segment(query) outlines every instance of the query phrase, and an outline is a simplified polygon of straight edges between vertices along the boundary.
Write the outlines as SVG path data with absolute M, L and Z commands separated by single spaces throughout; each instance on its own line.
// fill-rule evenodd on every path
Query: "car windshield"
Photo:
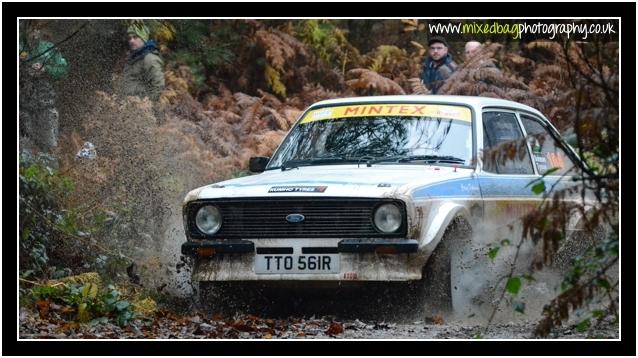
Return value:
M 374 163 L 444 163 L 458 165 L 470 165 L 472 156 L 472 118 L 470 108 L 453 105 L 424 104 L 367 104 L 363 105 L 345 105 L 321 108 L 308 111 L 282 143 L 266 169 L 287 168 L 296 167 L 300 165 L 319 165 L 357 163 L 363 162 Z

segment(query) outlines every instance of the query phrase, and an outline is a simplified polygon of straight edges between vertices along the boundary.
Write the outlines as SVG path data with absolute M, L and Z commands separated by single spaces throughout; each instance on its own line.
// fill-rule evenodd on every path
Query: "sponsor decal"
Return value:
M 274 186 L 269 189 L 268 193 L 293 193 L 297 192 L 308 193 L 324 193 L 328 186 Z
M 356 272 L 344 272 L 343 275 L 343 279 L 346 280 L 357 280 L 358 278 L 358 276 Z
M 555 153 L 550 152 L 546 154 L 547 159 L 550 165 L 554 168 L 563 168 L 564 166 L 564 161 L 561 153 L 555 152 L 557 153 Z
M 312 117 L 314 120 L 318 120 L 326 118 L 331 118 L 332 114 L 332 109 L 328 108 L 324 109 L 322 109 L 315 111 L 313 111 L 312 116 Z
M 533 157 L 537 165 L 539 172 L 542 173 L 546 172 L 548 170 L 546 158 L 540 152 L 538 153 L 534 153 Z
M 461 184 L 460 187 L 461 191 L 465 193 L 471 193 L 479 191 L 479 187 L 476 185 L 470 183 L 468 184 Z
M 471 113 L 470 109 L 462 106 L 425 104 L 367 104 L 363 105 L 356 105 L 338 106 L 313 110 L 308 112 L 301 121 L 302 124 L 317 121 L 332 119 L 343 119 L 356 117 L 387 116 L 403 117 L 410 116 L 428 117 L 450 119 L 467 122 L 471 122 Z

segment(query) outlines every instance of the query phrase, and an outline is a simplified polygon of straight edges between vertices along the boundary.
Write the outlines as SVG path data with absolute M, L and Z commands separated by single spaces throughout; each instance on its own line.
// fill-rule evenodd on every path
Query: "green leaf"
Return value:
M 525 313 L 525 303 L 520 301 L 515 301 L 514 300 L 513 305 L 515 311 L 520 313 L 523 314 Z
M 501 248 L 497 246 L 489 250 L 488 255 L 492 262 L 493 262 L 497 255 L 500 249 Z
M 108 318 L 106 317 L 101 317 L 93 319 L 89 323 L 89 325 L 93 327 L 99 325 L 108 323 Z
M 34 164 L 30 166 L 25 170 L 24 175 L 25 178 L 30 181 L 34 181 L 38 176 L 38 166 Z
M 35 274 L 34 270 L 28 270 L 21 272 L 20 275 L 21 278 L 27 279 L 35 275 Z
M 90 283 L 88 283 L 82 287 L 82 297 L 93 299 L 95 299 L 97 295 L 98 291 L 98 288 L 96 284 Z
M 509 246 L 511 243 L 509 239 L 504 239 L 500 242 L 502 246 Z
M 93 299 L 95 299 L 97 297 L 98 291 L 98 286 L 95 284 L 91 284 L 91 288 L 89 293 L 89 297 Z
M 119 311 L 122 311 L 129 307 L 130 305 L 128 301 L 120 301 L 115 304 L 115 308 Z
M 82 297 L 86 298 L 87 297 L 89 296 L 89 292 L 91 288 L 91 283 L 87 283 L 82 287 L 81 292 Z
M 74 184 L 72 180 L 68 177 L 62 177 L 62 187 L 65 192 L 72 192 L 74 189 Z
M 545 182 L 542 180 L 539 181 L 539 182 L 533 185 L 531 189 L 533 193 L 538 195 L 544 192 L 546 188 L 545 187 Z
M 581 322 L 576 326 L 576 330 L 581 333 L 586 331 L 589 329 L 590 325 L 590 319 L 587 319 Z
M 604 288 L 608 290 L 612 287 L 611 286 L 609 282 L 605 279 L 604 279 L 601 278 L 596 280 L 596 284 L 600 287 Z
M 519 293 L 522 283 L 520 277 L 512 277 L 507 280 L 506 288 L 507 292 L 508 292 L 514 296 L 515 296 Z
M 31 232 L 29 228 L 24 228 L 20 236 L 22 241 L 26 241 L 28 239 Z
M 603 318 L 606 314 L 604 310 L 593 310 L 592 312 L 592 316 L 597 319 L 599 319 Z
M 128 311 L 124 311 L 118 315 L 117 319 L 118 325 L 122 327 L 126 326 L 129 322 L 130 320 L 134 318 L 134 314 L 132 311 L 126 310 Z
M 78 320 L 81 322 L 87 322 L 89 319 L 89 313 L 87 309 L 87 305 L 86 303 L 82 303 L 78 305 Z
M 64 288 L 59 286 L 54 287 L 52 286 L 38 286 L 31 289 L 31 292 L 34 298 L 38 299 L 55 298 L 59 297 L 62 295 Z
M 560 167 L 555 167 L 551 168 L 544 172 L 542 176 L 544 177 L 548 175 L 550 175 L 555 172 L 561 169 Z

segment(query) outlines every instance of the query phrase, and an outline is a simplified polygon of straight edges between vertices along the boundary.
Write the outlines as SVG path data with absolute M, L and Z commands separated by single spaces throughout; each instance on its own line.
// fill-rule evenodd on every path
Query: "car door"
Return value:
M 573 180 L 573 176 L 578 174 L 582 166 L 579 158 L 560 141 L 556 133 L 549 127 L 545 121 L 536 116 L 524 113 L 519 113 L 520 119 L 526 135 L 533 162 L 539 175 L 545 183 L 546 191 L 550 191 L 555 192 L 564 190 L 577 184 L 577 182 Z M 577 200 L 580 194 L 579 192 L 571 194 L 566 192 L 565 200 Z
M 541 196 L 533 193 L 529 184 L 538 178 L 528 147 L 524 131 L 521 125 L 519 113 L 514 110 L 496 109 L 486 109 L 482 112 L 483 148 L 481 155 L 481 167 L 477 175 L 484 208 L 484 217 L 488 223 L 501 228 L 511 223 L 528 212 L 540 202 Z
M 529 114 L 521 113 L 520 116 L 521 122 L 526 133 L 527 138 L 532 154 L 532 158 L 539 174 L 544 175 L 549 180 L 555 181 L 560 178 L 570 180 L 578 171 L 578 158 L 573 158 L 573 153 L 569 153 L 560 141 L 558 140 L 544 121 L 537 117 Z

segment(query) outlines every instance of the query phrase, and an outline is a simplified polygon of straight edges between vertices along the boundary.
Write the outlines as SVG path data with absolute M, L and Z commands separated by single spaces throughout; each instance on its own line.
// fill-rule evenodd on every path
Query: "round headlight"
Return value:
M 207 205 L 200 208 L 197 213 L 195 219 L 195 223 L 199 230 L 206 234 L 211 235 L 216 233 L 220 229 L 222 221 L 221 215 L 217 207 L 211 205 Z
M 386 233 L 390 233 L 394 232 L 400 228 L 402 221 L 402 215 L 400 209 L 396 205 L 392 204 L 383 204 L 377 208 L 374 214 L 374 223 L 377 228 L 382 232 Z

